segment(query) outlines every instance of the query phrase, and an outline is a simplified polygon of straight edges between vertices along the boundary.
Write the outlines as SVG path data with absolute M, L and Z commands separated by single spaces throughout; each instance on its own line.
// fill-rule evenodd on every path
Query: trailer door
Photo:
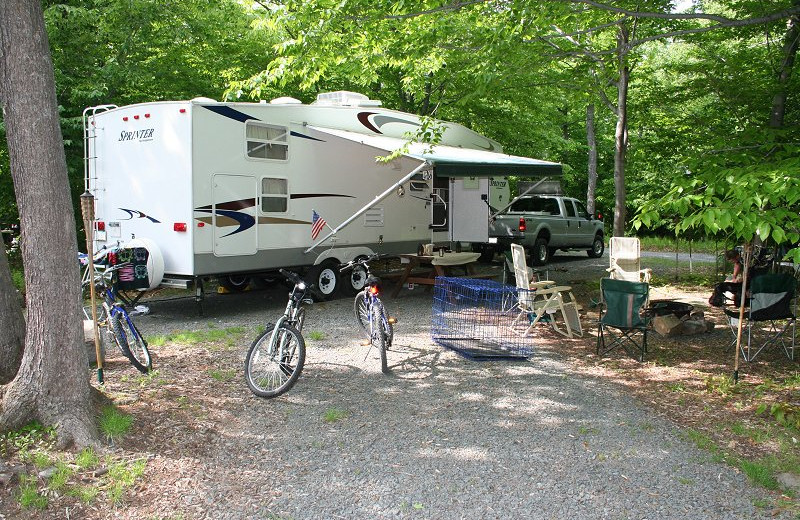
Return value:
M 215 256 L 251 255 L 257 251 L 257 212 L 256 203 L 258 192 L 257 182 L 254 177 L 224 174 L 215 174 L 213 178 L 212 191 L 212 202 L 214 238 L 213 251 Z
M 482 243 L 488 242 L 489 215 L 488 197 L 489 193 L 489 178 L 460 178 L 450 180 L 449 228 L 451 241 L 458 241 Z

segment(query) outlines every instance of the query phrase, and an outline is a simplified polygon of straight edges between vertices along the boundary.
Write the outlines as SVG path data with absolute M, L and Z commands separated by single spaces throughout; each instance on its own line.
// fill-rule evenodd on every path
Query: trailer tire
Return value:
M 357 263 L 352 269 L 344 272 L 343 277 L 343 288 L 348 295 L 353 296 L 363 290 L 366 284 L 367 276 L 367 272 L 365 267 Z M 363 256 L 356 258 L 358 259 L 363 258 Z
M 251 281 L 250 276 L 244 275 L 227 275 L 219 277 L 218 282 L 220 286 L 231 292 L 243 292 L 249 285 Z
M 328 259 L 319 264 L 312 267 L 309 272 L 308 281 L 314 285 L 315 290 L 314 292 L 319 294 L 324 300 L 329 300 L 335 295 L 341 284 L 341 274 L 338 267 L 339 263 L 333 259 Z
M 542 266 L 547 264 L 550 256 L 550 250 L 548 246 L 548 242 L 546 238 L 537 238 L 533 246 L 530 251 L 532 264 L 536 266 Z
M 603 256 L 604 250 L 604 242 L 602 234 L 598 233 L 595 237 L 591 248 L 587 250 L 587 253 L 590 258 L 599 258 Z

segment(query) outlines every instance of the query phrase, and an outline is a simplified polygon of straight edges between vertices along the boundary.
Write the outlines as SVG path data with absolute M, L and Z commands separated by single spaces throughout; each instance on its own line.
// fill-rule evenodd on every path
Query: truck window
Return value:
M 276 178 L 262 178 L 261 189 L 261 211 L 265 213 L 285 213 L 288 208 L 288 184 L 286 179 Z
M 586 209 L 583 205 L 583 204 L 575 200 L 575 204 L 577 211 L 579 217 L 585 219 L 589 220 L 589 215 Z
M 573 201 L 564 199 L 564 202 L 563 200 L 565 208 L 566 216 L 569 217 L 573 218 L 577 216 L 574 205 L 573 206 Z
M 557 199 L 552 198 L 542 199 L 544 203 L 543 211 L 544 211 L 552 215 L 560 215 L 560 210 Z
M 287 160 L 288 156 L 288 130 L 286 127 L 269 125 L 252 121 L 246 121 L 246 130 L 247 156 L 251 158 L 277 160 Z

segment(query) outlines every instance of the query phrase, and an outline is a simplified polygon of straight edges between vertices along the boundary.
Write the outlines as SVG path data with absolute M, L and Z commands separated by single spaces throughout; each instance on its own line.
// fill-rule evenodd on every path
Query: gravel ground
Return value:
M 280 398 L 265 401 L 251 395 L 241 377 L 241 366 L 252 332 L 234 350 L 209 353 L 190 346 L 154 349 L 154 363 L 165 383 L 158 391 L 171 398 L 158 405 L 141 398 L 131 406 L 139 429 L 125 450 L 145 452 L 150 459 L 145 485 L 124 509 L 90 515 L 94 518 L 211 519 L 376 519 L 388 518 L 695 519 L 773 518 L 772 513 L 753 506 L 768 495 L 732 468 L 712 461 L 710 453 L 697 449 L 683 431 L 630 396 L 622 387 L 572 371 L 561 352 L 593 340 L 593 336 L 570 340 L 544 329 L 529 362 L 476 362 L 465 359 L 430 342 L 431 294 L 417 288 L 385 302 L 390 314 L 398 316 L 393 350 L 389 352 L 390 375 L 381 375 L 379 359 L 364 346 L 355 326 L 350 298 L 316 304 L 307 309 L 306 338 L 313 331 L 324 333 L 324 340 L 308 340 L 307 365 L 295 388 Z M 287 291 L 280 287 L 238 295 L 208 295 L 203 319 L 191 300 L 152 303 L 152 314 L 137 319 L 146 335 L 213 327 L 251 327 L 281 314 Z M 578 254 L 557 256 L 550 277 L 566 282 L 597 275 L 608 263 L 607 258 L 592 260 Z M 214 365 L 236 369 L 236 378 L 224 383 L 187 375 Z M 176 403 L 188 398 L 182 414 Z

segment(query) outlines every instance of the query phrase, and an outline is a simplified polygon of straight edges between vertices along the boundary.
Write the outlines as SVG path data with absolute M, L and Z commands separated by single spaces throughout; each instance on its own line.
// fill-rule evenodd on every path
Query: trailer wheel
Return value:
M 341 275 L 338 266 L 338 262 L 332 259 L 328 259 L 319 264 L 312 267 L 309 273 L 308 280 L 315 285 L 316 292 L 327 300 L 331 298 L 336 292 L 340 285 Z
M 543 238 L 538 238 L 531 249 L 531 259 L 533 265 L 540 266 L 547 264 L 550 256 L 550 252 L 547 239 Z
M 367 278 L 367 272 L 365 267 L 357 263 L 352 269 L 344 272 L 343 279 L 344 277 L 343 283 L 345 291 L 350 295 L 356 295 L 364 288 Z
M 231 292 L 243 292 L 249 285 L 251 280 L 249 276 L 245 275 L 227 275 L 218 278 L 219 285 Z

